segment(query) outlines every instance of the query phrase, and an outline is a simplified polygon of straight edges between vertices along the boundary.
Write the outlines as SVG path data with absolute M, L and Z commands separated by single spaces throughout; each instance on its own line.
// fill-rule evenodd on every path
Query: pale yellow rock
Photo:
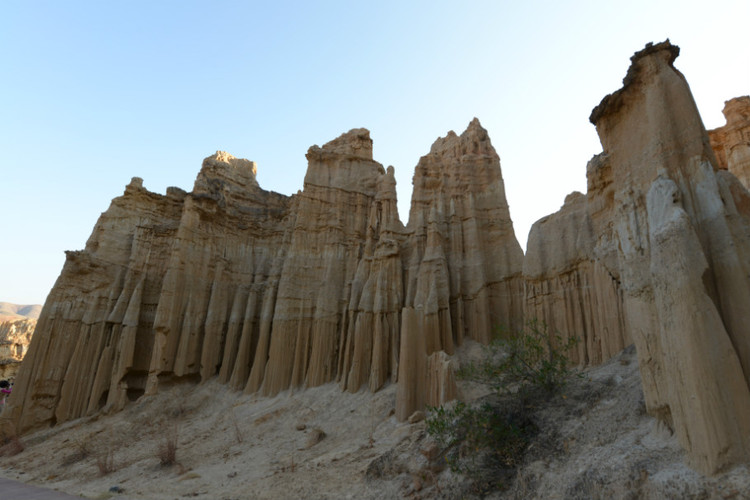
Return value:
M 405 421 L 416 411 L 421 410 L 425 407 L 426 395 L 426 381 L 427 359 L 425 341 L 420 322 L 422 315 L 412 308 L 403 308 L 401 315 L 401 335 L 399 365 L 399 381 L 397 390 L 395 415 L 398 420 Z
M 612 181 L 606 178 L 610 170 L 605 158 L 597 157 L 588 166 L 589 188 L 587 195 L 576 193 L 568 195 L 561 210 L 536 222 L 530 231 L 523 268 L 525 289 L 525 317 L 545 325 L 549 334 L 562 336 L 563 340 L 574 337 L 579 341 L 569 355 L 572 361 L 581 365 L 598 364 L 610 358 L 632 342 L 625 326 L 623 304 L 618 282 L 616 261 L 607 258 L 612 252 L 610 223 L 613 211 L 608 187 Z
M 394 178 L 392 169 L 388 171 L 372 159 L 372 142 L 366 129 L 355 129 L 320 147 L 312 146 L 307 153 L 308 169 L 303 190 L 296 199 L 295 218 L 279 279 L 262 385 L 263 394 L 275 394 L 290 387 L 315 386 L 338 379 L 350 390 L 356 391 L 366 382 L 375 391 L 395 369 L 388 345 L 398 342 L 398 313 L 401 307 L 399 242 L 403 230 L 397 216 Z M 374 366 L 373 380 L 367 381 Z M 377 349 L 373 348 L 374 339 L 378 339 Z
M 467 337 L 488 343 L 498 327 L 514 329 L 522 324 L 523 286 L 520 274 L 524 255 L 515 237 L 506 199 L 499 158 L 485 130 L 476 118 L 459 137 L 453 131 L 433 144 L 429 154 L 421 158 L 415 170 L 414 187 L 407 229 L 409 236 L 406 259 L 406 288 L 405 305 L 423 313 L 429 353 L 442 349 L 449 353 Z
M 666 42 L 649 46 L 634 55 L 622 89 L 609 96 L 592 112 L 591 121 L 595 124 L 612 171 L 615 211 L 613 222 L 617 245 L 620 288 L 623 294 L 626 325 L 637 347 L 647 409 L 673 426 L 694 467 L 709 474 L 750 457 L 750 389 L 750 337 L 746 326 L 750 311 L 750 246 L 750 222 L 745 211 L 737 208 L 749 195 L 717 172 L 715 157 L 686 81 L 672 65 L 680 50 Z
M 662 346 L 664 368 L 668 373 L 664 380 L 674 426 L 693 466 L 701 470 L 712 472 L 746 459 L 750 450 L 750 396 L 737 353 L 724 326 L 721 315 L 702 279 L 709 268 L 697 234 L 682 205 L 681 192 L 672 179 L 660 178 L 652 183 L 647 196 L 647 205 L 651 254 L 650 272 L 657 315 L 660 320 L 659 338 Z
M 438 351 L 428 354 L 429 350 L 426 341 L 426 330 L 423 323 L 425 316 L 418 311 L 410 308 L 405 308 L 402 312 L 401 344 L 399 358 L 400 366 L 395 413 L 398 420 L 403 421 L 411 418 L 414 413 L 422 411 L 426 406 L 438 406 L 454 399 L 457 393 L 453 363 L 445 352 Z
M 10 379 L 16 376 L 22 360 L 26 354 L 36 326 L 37 320 L 29 318 L 0 322 L 0 379 Z
M 449 352 L 467 336 L 487 340 L 497 324 L 519 322 L 522 302 L 521 255 L 508 214 L 498 157 L 476 119 L 463 135 L 439 139 L 417 169 L 410 230 L 398 218 L 394 171 L 372 160 L 372 142 L 366 129 L 355 129 L 320 147 L 312 146 L 307 154 L 309 165 L 303 190 L 292 198 L 262 190 L 257 184 L 255 163 L 220 152 L 205 159 L 191 193 L 169 187 L 166 197 L 147 191 L 136 177 L 100 218 L 84 250 L 68 253 L 68 260 L 40 319 L 41 334 L 16 387 L 20 395 L 12 412 L 21 431 L 105 410 L 117 410 L 143 395 L 154 394 L 162 383 L 196 382 L 215 376 L 239 390 L 268 394 L 337 381 L 348 391 L 374 390 L 399 379 L 403 306 L 418 307 L 420 330 L 412 333 L 424 339 L 427 355 L 442 350 Z M 451 395 L 450 380 L 440 379 L 438 393 Z M 425 370 L 408 375 L 427 381 Z
M 600 363 L 633 341 L 638 351 L 647 409 L 673 427 L 695 467 L 708 473 L 748 458 L 750 347 L 746 325 L 750 312 L 750 194 L 730 171 L 743 171 L 744 100 L 730 101 L 717 155 L 727 157 L 729 171 L 720 170 L 684 79 L 672 66 L 678 50 L 667 43 L 649 47 L 635 55 L 622 90 L 608 97 L 591 113 L 605 149 L 587 164 L 588 192 L 569 195 L 560 211 L 533 225 L 525 259 L 513 232 L 498 157 L 478 119 L 471 122 L 465 132 L 438 139 L 416 167 L 408 226 L 398 220 L 394 171 L 373 160 L 369 131 L 357 128 L 306 154 L 309 164 L 303 190 L 290 197 L 260 189 L 254 163 L 219 151 L 204 161 L 191 193 L 170 187 L 164 197 L 147 191 L 136 177 L 98 220 L 84 251 L 68 252 L 65 266 L 44 307 L 4 419 L 23 432 L 102 411 L 115 411 L 172 383 L 197 383 L 215 377 L 239 391 L 268 394 L 334 382 L 351 392 L 397 383 L 396 417 L 403 421 L 426 407 L 450 401 L 456 393 L 451 352 L 467 338 L 487 343 L 500 326 L 515 332 L 528 318 L 546 321 L 551 331 L 582 338 L 571 355 L 580 364 Z
M 427 384 L 426 405 L 436 407 L 453 400 L 457 398 L 457 390 L 454 365 L 449 356 L 443 351 L 437 351 L 428 356 L 427 363 L 427 371 L 426 376 Z
M 167 197 L 144 190 L 141 179 L 135 178 L 127 187 L 123 196 L 114 200 L 108 210 L 99 219 L 84 251 L 69 252 L 61 275 L 48 298 L 37 325 L 39 341 L 32 343 L 16 382 L 17 395 L 11 406 L 12 418 L 18 420 L 19 431 L 73 418 L 103 408 L 108 403 L 122 402 L 119 394 L 109 392 L 110 387 L 120 382 L 113 374 L 116 352 L 119 345 L 129 302 L 138 283 L 142 281 L 140 314 L 137 319 L 135 364 L 130 381 L 134 387 L 142 386 L 148 367 L 152 338 L 151 327 L 169 252 L 178 225 L 185 192 L 172 189 Z
M 750 96 L 741 96 L 725 102 L 723 113 L 726 119 L 726 124 L 716 129 L 708 131 L 710 142 L 716 156 L 719 168 L 725 169 L 735 175 L 746 188 L 750 190 Z

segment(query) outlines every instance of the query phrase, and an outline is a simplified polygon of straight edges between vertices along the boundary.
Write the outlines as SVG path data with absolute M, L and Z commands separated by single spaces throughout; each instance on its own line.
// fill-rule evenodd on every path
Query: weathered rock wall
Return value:
M 622 89 L 606 97 L 592 113 L 591 120 L 596 126 L 611 169 L 615 208 L 613 222 L 626 324 L 638 350 L 647 410 L 673 426 L 694 467 L 708 473 L 750 457 L 750 335 L 746 324 L 750 314 L 750 233 L 748 229 L 747 194 L 732 175 L 719 172 L 709 140 L 684 77 L 672 65 L 680 50 L 666 42 L 636 52 Z
M 622 89 L 604 99 L 591 115 L 605 151 L 592 159 L 587 168 L 588 190 L 585 196 L 579 193 L 569 195 L 560 211 L 538 221 L 530 232 L 524 264 L 525 316 L 546 322 L 550 332 L 582 339 L 571 355 L 577 362 L 596 363 L 606 359 L 633 340 L 637 345 L 647 410 L 675 430 L 694 467 L 708 474 L 750 457 L 750 334 L 746 324 L 750 314 L 749 246 L 750 240 L 750 195 L 740 182 L 747 174 L 745 170 L 750 97 L 729 100 L 724 110 L 728 125 L 710 133 L 710 143 L 685 79 L 672 65 L 679 50 L 667 42 L 648 47 L 634 56 Z
M 726 101 L 723 113 L 726 119 L 726 124 L 722 127 L 708 131 L 710 142 L 717 159 L 718 167 L 734 174 L 746 188 L 750 189 L 750 96 L 743 96 Z
M 406 229 L 398 218 L 393 167 L 386 168 L 372 159 L 372 142 L 366 129 L 355 129 L 320 147 L 314 146 L 307 152 L 308 170 L 302 192 L 290 197 L 262 190 L 255 181 L 255 164 L 220 152 L 204 161 L 191 193 L 171 188 L 166 196 L 149 193 L 136 178 L 100 218 L 84 250 L 71 253 L 41 315 L 37 337 L 17 385 L 12 417 L 21 432 L 99 411 L 120 409 L 130 400 L 158 391 L 161 384 L 183 381 L 197 382 L 215 376 L 235 389 L 272 395 L 291 388 L 314 386 L 334 381 L 353 393 L 365 386 L 375 392 L 389 380 L 420 384 L 432 392 L 415 407 L 400 407 L 400 415 L 455 394 L 450 362 L 432 353 L 451 350 L 467 336 L 487 341 L 494 323 L 519 324 L 522 304 L 521 264 L 523 255 L 512 231 L 498 157 L 481 125 L 475 119 L 464 134 L 439 139 L 417 168 L 411 223 Z M 423 339 L 420 352 L 404 352 L 402 309 L 418 311 L 408 336 Z M 425 361 L 400 367 L 402 357 Z
M 409 222 L 405 228 L 397 216 L 394 172 L 373 160 L 369 132 L 359 128 L 307 153 L 309 165 L 302 192 L 290 197 L 262 190 L 255 181 L 255 164 L 220 152 L 205 160 L 191 193 L 172 188 L 163 196 L 148 192 L 136 177 L 100 218 L 84 250 L 67 254 L 66 264 L 45 305 L 17 382 L 8 417 L 21 432 L 100 411 L 120 409 L 130 401 L 176 381 L 198 382 L 215 376 L 240 391 L 273 395 L 288 389 L 338 382 L 345 391 L 377 390 L 389 381 L 398 383 L 396 416 L 403 420 L 426 404 L 439 404 L 457 393 L 449 354 L 468 337 L 487 343 L 499 325 L 516 331 L 526 318 L 545 321 L 550 331 L 581 339 L 571 355 L 580 364 L 601 363 L 633 341 L 637 347 L 647 409 L 675 430 L 694 467 L 709 473 L 750 457 L 750 335 L 746 326 L 750 308 L 750 194 L 730 169 L 742 164 L 744 99 L 726 107 L 728 126 L 713 143 L 731 171 L 721 170 L 684 78 L 672 65 L 679 50 L 667 42 L 649 46 L 634 56 L 622 89 L 607 97 L 591 114 L 605 150 L 587 165 L 588 192 L 569 195 L 560 211 L 538 221 L 530 232 L 526 258 L 515 240 L 497 155 L 484 128 L 474 119 L 465 132 L 440 137 L 416 166 Z
M 143 388 L 148 394 L 157 391 L 160 382 L 185 379 L 199 381 L 218 374 L 221 380 L 239 389 L 244 388 L 254 358 L 259 336 L 270 325 L 279 277 L 279 262 L 283 255 L 283 243 L 288 226 L 289 208 L 295 199 L 262 190 L 255 179 L 256 167 L 254 163 L 220 152 L 204 161 L 192 192 L 186 195 L 178 226 L 167 257 L 165 273 L 151 331 L 154 338 L 153 349 L 139 361 L 146 369 L 139 371 Z
M 86 414 L 118 399 L 118 390 L 127 391 L 127 381 L 113 378 L 114 365 L 135 356 L 140 370 L 148 371 L 148 362 L 143 361 L 143 350 L 150 351 L 153 341 L 151 330 L 168 257 L 178 225 L 186 193 L 172 188 L 165 197 L 145 190 L 140 179 L 134 178 L 121 197 L 115 199 L 108 210 L 100 217 L 83 251 L 66 252 L 66 261 L 61 274 L 48 297 L 36 327 L 35 335 L 16 381 L 12 405 L 14 418 L 20 419 L 19 430 L 48 425 Z M 131 389 L 131 398 L 139 395 Z
M 15 378 L 19 369 L 21 362 L 26 354 L 34 332 L 36 324 L 36 319 L 21 319 L 0 323 L 0 379 L 4 379 Z
M 520 273 L 523 263 L 523 253 L 514 233 L 506 199 L 499 158 L 486 132 L 475 118 L 461 137 L 452 132 L 434 143 L 429 154 L 421 158 L 416 168 L 413 181 L 414 187 L 408 226 L 409 238 L 406 271 L 406 305 L 424 316 L 425 329 L 433 333 L 427 340 L 428 353 L 438 350 L 453 353 L 453 343 L 468 337 L 485 343 L 490 340 L 499 325 L 511 329 L 521 326 L 523 287 Z
M 632 342 L 625 323 L 622 296 L 619 285 L 617 268 L 602 248 L 609 245 L 611 234 L 606 222 L 612 214 L 609 174 L 611 170 L 603 157 L 595 157 L 588 166 L 589 186 L 587 196 L 577 192 L 569 195 L 560 211 L 536 222 L 530 231 L 523 269 L 525 288 L 525 318 L 542 323 L 550 335 L 561 335 L 564 340 L 573 337 L 579 341 L 569 354 L 572 361 L 581 365 L 598 364 L 610 358 Z

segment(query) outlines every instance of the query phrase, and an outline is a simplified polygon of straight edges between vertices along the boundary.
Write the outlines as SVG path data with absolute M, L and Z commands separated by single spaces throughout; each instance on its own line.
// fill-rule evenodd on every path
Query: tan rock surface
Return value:
M 714 155 L 686 81 L 672 65 L 680 50 L 667 42 L 649 46 L 634 55 L 622 89 L 609 96 L 592 112 L 591 121 L 595 124 L 613 172 L 615 214 L 614 221 L 626 323 L 638 350 L 648 411 L 673 426 L 694 467 L 709 473 L 750 457 L 750 392 L 748 388 L 750 360 L 747 320 L 750 315 L 750 291 L 748 218 L 736 209 L 738 199 L 730 187 L 731 181 L 717 174 Z M 736 191 L 740 198 L 747 198 L 747 192 Z
M 726 101 L 723 113 L 727 121 L 724 126 L 708 131 L 710 142 L 716 156 L 718 167 L 727 170 L 736 176 L 746 188 L 750 190 L 750 96 L 743 96 Z
M 36 319 L 23 319 L 12 321 L 0 322 L 0 379 L 6 379 L 15 378 L 21 363 L 27 351 L 33 335 L 36 324 Z
M 750 457 L 750 341 L 746 326 L 750 311 L 750 194 L 731 172 L 720 170 L 686 82 L 672 64 L 679 50 L 665 41 L 635 54 L 621 90 L 605 98 L 591 115 L 605 151 L 587 166 L 588 192 L 569 195 L 560 211 L 537 222 L 531 232 L 525 259 L 514 236 L 497 153 L 476 118 L 460 136 L 452 132 L 437 141 L 416 166 L 409 222 L 405 228 L 397 218 L 394 170 L 373 161 L 369 131 L 357 128 L 306 154 L 309 164 L 303 191 L 290 197 L 262 190 L 255 179 L 256 164 L 219 152 L 205 160 L 191 193 L 170 187 L 165 197 L 145 190 L 137 177 L 100 217 L 84 250 L 67 254 L 66 264 L 41 313 L 33 341 L 17 379 L 16 395 L 3 421 L 24 432 L 108 410 L 114 411 L 179 384 L 217 380 L 235 390 L 264 396 L 334 382 L 349 392 L 377 391 L 395 381 L 395 414 L 401 422 L 428 405 L 439 404 L 457 395 L 450 355 L 467 339 L 487 343 L 499 325 L 515 330 L 527 319 L 542 319 L 555 331 L 582 339 L 572 356 L 580 364 L 600 364 L 633 340 L 637 348 L 647 410 L 674 429 L 693 466 L 709 474 Z
M 219 152 L 205 160 L 191 193 L 170 187 L 166 196 L 150 193 L 136 177 L 100 218 L 84 250 L 71 253 L 41 316 L 39 336 L 17 385 L 19 395 L 11 416 L 21 432 L 105 410 L 119 410 L 128 403 L 178 381 L 205 381 L 214 376 L 234 389 L 271 396 L 285 390 L 338 381 L 342 388 L 355 393 L 365 386 L 372 392 L 401 377 L 435 393 L 426 400 L 420 396 L 414 410 L 456 394 L 450 361 L 427 356 L 440 350 L 449 352 L 467 336 L 488 340 L 495 322 L 520 322 L 521 252 L 510 223 L 498 157 L 476 119 L 463 135 L 439 139 L 417 169 L 410 227 L 405 229 L 398 218 L 394 171 L 372 160 L 372 142 L 366 129 L 355 129 L 320 147 L 312 146 L 306 154 L 309 164 L 303 190 L 291 197 L 265 191 L 256 183 L 256 164 Z M 422 367 L 399 366 L 403 326 L 401 317 L 404 306 L 418 311 L 417 326 L 410 334 L 426 346 L 414 355 Z
M 398 239 L 402 230 L 396 209 L 395 182 L 392 169 L 388 171 L 372 159 L 372 142 L 366 129 L 355 129 L 321 147 L 314 146 L 307 152 L 308 168 L 303 191 L 297 198 L 286 254 L 279 281 L 267 360 L 261 360 L 253 370 L 264 370 L 263 393 L 271 395 L 291 387 L 316 386 L 338 378 L 346 388 L 354 392 L 367 383 L 374 391 L 381 387 L 391 372 L 390 345 L 397 344 L 398 314 L 400 307 L 400 273 Z M 252 379 L 247 391 L 256 391 L 259 387 Z
M 600 156 L 589 162 L 589 194 L 574 193 L 568 196 L 561 210 L 536 222 L 530 231 L 523 268 L 525 287 L 525 317 L 539 321 L 546 325 L 549 334 L 559 334 L 565 339 L 574 337 L 579 340 L 573 351 L 569 353 L 571 361 L 583 365 L 598 364 L 610 358 L 632 342 L 625 325 L 622 298 L 618 282 L 600 248 L 609 241 L 606 224 L 612 213 L 611 198 L 607 197 L 609 182 L 601 178 L 609 169 Z
M 429 154 L 421 158 L 415 170 L 414 187 L 408 225 L 409 238 L 406 271 L 406 306 L 414 308 L 424 314 L 425 328 L 431 335 L 427 340 L 428 354 L 438 350 L 453 353 L 453 344 L 462 342 L 464 338 L 472 338 L 486 343 L 491 339 L 497 327 L 515 328 L 522 323 L 523 286 L 520 273 L 523 263 L 523 253 L 516 239 L 509 213 L 499 159 L 486 131 L 475 117 L 460 137 L 453 132 L 433 143 Z

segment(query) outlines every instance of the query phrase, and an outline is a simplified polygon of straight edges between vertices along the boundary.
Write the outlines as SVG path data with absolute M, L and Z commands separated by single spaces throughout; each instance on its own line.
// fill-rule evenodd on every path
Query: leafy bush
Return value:
M 486 384 L 493 389 L 494 395 L 475 405 L 460 402 L 431 409 L 426 424 L 427 431 L 444 450 L 446 461 L 453 471 L 463 473 L 471 478 L 478 493 L 485 493 L 502 486 L 522 460 L 525 451 L 538 429 L 533 420 L 533 404 L 548 400 L 563 388 L 571 373 L 570 363 L 567 352 L 579 342 L 576 338 L 565 340 L 560 334 L 548 335 L 546 325 L 530 321 L 526 330 L 509 338 L 499 337 L 488 346 L 483 361 L 464 366 L 458 373 L 459 378 Z
M 559 333 L 549 334 L 546 324 L 531 320 L 527 326 L 526 330 L 517 335 L 508 337 L 498 336 L 486 349 L 486 355 L 482 362 L 469 364 L 461 369 L 458 374 L 459 378 L 484 383 L 500 394 L 504 393 L 540 390 L 551 396 L 563 388 L 571 373 L 570 362 L 568 352 L 578 344 L 579 339 L 575 337 L 564 339 Z
M 530 438 L 537 430 L 532 421 L 525 417 L 520 408 L 514 405 L 501 405 L 486 401 L 482 405 L 470 406 L 462 402 L 457 402 L 452 406 L 445 405 L 437 408 L 433 408 L 430 416 L 427 420 L 427 430 L 446 451 L 446 461 L 453 471 L 471 474 L 485 463 L 489 463 L 503 467 L 515 467 Z

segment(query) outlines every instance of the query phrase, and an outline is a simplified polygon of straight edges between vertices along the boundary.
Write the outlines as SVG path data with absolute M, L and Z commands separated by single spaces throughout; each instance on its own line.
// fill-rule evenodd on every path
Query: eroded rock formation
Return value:
M 747 192 L 735 177 L 719 168 L 685 78 L 672 65 L 680 50 L 666 42 L 649 46 L 634 55 L 622 89 L 606 97 L 590 116 L 599 134 L 607 161 L 611 167 L 615 209 L 612 217 L 626 324 L 638 351 L 647 410 L 670 424 L 675 430 L 694 467 L 708 473 L 750 457 L 750 334 L 746 323 L 750 315 L 750 217 Z
M 746 188 L 750 189 L 750 96 L 743 96 L 726 101 L 723 113 L 726 119 L 726 124 L 722 127 L 708 131 L 710 142 L 716 156 L 719 168 L 728 170 L 738 178 Z
M 410 225 L 404 228 L 397 215 L 394 171 L 374 161 L 369 131 L 359 128 L 307 153 L 308 168 L 303 191 L 290 197 L 262 190 L 255 179 L 256 164 L 221 152 L 206 159 L 190 193 L 171 187 L 165 196 L 147 191 L 136 177 L 100 218 L 84 250 L 68 253 L 64 269 L 48 299 L 39 324 L 38 335 L 17 382 L 13 419 L 22 431 L 108 409 L 115 410 L 168 382 L 204 380 L 213 376 L 241 391 L 273 395 L 285 390 L 337 381 L 346 391 L 377 390 L 390 380 L 427 387 L 432 395 L 399 412 L 407 412 L 454 397 L 455 387 L 450 362 L 439 355 L 468 337 L 487 341 L 495 323 L 519 324 L 522 304 L 521 253 L 510 222 L 498 157 L 480 123 L 475 119 L 464 133 L 439 139 L 417 167 Z M 405 332 L 401 309 L 408 308 L 415 318 Z M 410 352 L 403 342 L 411 338 L 421 339 L 421 349 Z M 419 361 L 399 366 L 404 357 Z
M 35 329 L 36 323 L 36 319 L 24 319 L 20 320 L 10 321 L 0 323 L 0 379 L 5 379 L 14 378 L 27 351 Z
M 560 211 L 537 222 L 530 232 L 524 267 L 526 316 L 545 320 L 551 331 L 582 338 L 573 355 L 580 363 L 601 362 L 633 340 L 637 348 L 647 410 L 676 431 L 693 467 L 709 474 L 750 457 L 750 334 L 746 325 L 750 314 L 750 194 L 730 172 L 720 169 L 723 161 L 734 166 L 729 170 L 743 176 L 747 97 L 726 102 L 727 126 L 712 133 L 712 143 L 722 161 L 717 161 L 686 81 L 672 65 L 680 50 L 667 42 L 649 46 L 634 55 L 622 89 L 606 97 L 590 114 L 605 150 L 590 161 L 587 170 L 588 192 L 569 195 Z
M 484 342 L 489 342 L 498 324 L 513 329 L 521 324 L 523 284 L 519 274 L 523 264 L 523 254 L 512 227 L 501 174 L 499 158 L 478 120 L 474 119 L 461 137 L 452 132 L 434 143 L 429 154 L 421 158 L 416 168 L 413 181 L 414 187 L 408 225 L 409 238 L 406 271 L 406 306 L 415 308 L 423 317 L 426 330 L 433 333 L 427 340 L 428 353 L 441 349 L 453 353 L 452 337 L 460 343 L 465 336 Z
M 198 382 L 215 376 L 237 390 L 267 395 L 337 381 L 345 391 L 377 390 L 389 381 L 398 383 L 396 414 L 402 421 L 427 404 L 437 405 L 457 394 L 450 355 L 467 337 L 487 343 L 498 325 L 516 331 L 527 318 L 546 322 L 550 332 L 581 339 L 571 354 L 578 364 L 601 363 L 633 341 L 637 346 L 647 410 L 675 430 L 694 467 L 709 473 L 750 457 L 750 264 L 750 193 L 731 172 L 745 172 L 747 97 L 727 102 L 727 126 L 712 133 L 715 156 L 685 80 L 673 65 L 679 49 L 666 42 L 636 52 L 622 89 L 606 97 L 591 113 L 604 149 L 587 166 L 588 192 L 569 195 L 560 211 L 538 221 L 531 230 L 525 258 L 513 233 L 497 154 L 477 119 L 460 136 L 452 132 L 437 141 L 417 165 L 408 224 L 404 227 L 397 216 L 394 171 L 374 161 L 368 130 L 358 128 L 306 153 L 309 164 L 303 190 L 290 197 L 262 190 L 255 179 L 255 164 L 221 152 L 206 159 L 190 193 L 171 187 L 164 196 L 148 192 L 136 177 L 100 218 L 84 250 L 67 254 L 66 264 L 44 307 L 29 352 L 17 380 L 10 417 L 21 432 L 104 410 L 117 410 L 130 401 L 177 381 Z
M 601 363 L 632 343 L 625 321 L 611 218 L 614 211 L 612 192 L 611 168 L 604 157 L 598 156 L 590 161 L 587 169 L 588 183 L 588 194 L 574 193 L 568 195 L 561 210 L 536 222 L 532 227 L 529 235 L 523 269 L 525 284 L 525 317 L 542 322 L 550 335 L 560 334 L 565 339 L 574 337 L 579 340 L 570 354 L 571 360 L 583 365 Z

